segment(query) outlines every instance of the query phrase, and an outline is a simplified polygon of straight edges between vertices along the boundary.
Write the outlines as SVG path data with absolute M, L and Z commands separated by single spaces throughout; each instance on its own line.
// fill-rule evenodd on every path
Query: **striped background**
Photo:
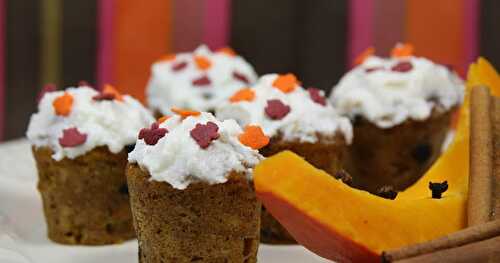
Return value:
M 81 79 L 98 86 L 108 82 L 114 84 L 122 91 L 144 100 L 143 90 L 148 78 L 150 64 L 162 54 L 190 50 L 203 42 L 214 48 L 230 45 L 254 64 L 258 73 L 277 72 L 295 72 L 307 87 L 311 85 L 328 90 L 351 65 L 353 58 L 361 51 L 370 46 L 376 47 L 378 54 L 386 55 L 396 41 L 410 42 L 416 45 L 416 54 L 429 57 L 440 63 L 453 65 L 461 74 L 465 73 L 468 64 L 480 53 L 500 67 L 500 36 L 497 31 L 500 26 L 500 1 L 490 0 L 319 0 L 312 1 L 292 0 L 242 0 L 148 0 L 146 6 L 142 1 L 126 0 L 87 0 L 83 1 L 55 0 L 0 0 L 0 141 L 24 135 L 30 114 L 36 109 L 35 98 L 43 83 L 51 82 L 61 86 L 75 85 Z

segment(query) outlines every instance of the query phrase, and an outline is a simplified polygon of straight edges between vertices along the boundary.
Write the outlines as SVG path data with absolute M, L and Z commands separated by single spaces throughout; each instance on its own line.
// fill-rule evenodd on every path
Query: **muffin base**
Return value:
M 50 157 L 53 153 L 51 149 L 46 147 L 38 148 L 33 147 L 32 151 L 35 158 L 39 176 L 38 187 L 43 203 L 43 207 L 48 229 L 48 236 L 52 241 L 63 244 L 94 245 L 101 245 L 119 243 L 135 237 L 125 174 L 124 174 L 127 161 L 127 154 L 125 150 L 117 154 L 113 154 L 105 147 L 99 147 L 85 154 L 74 159 L 66 158 L 60 161 L 56 161 Z
M 428 169 L 441 154 L 442 146 L 449 130 L 452 114 L 455 109 L 445 111 L 434 110 L 430 117 L 424 121 L 409 120 L 392 128 L 382 129 L 363 118 L 357 118 L 353 125 L 354 140 L 350 148 L 349 156 L 346 163 L 346 169 L 353 178 L 353 187 L 365 190 L 376 194 L 379 189 L 384 186 L 392 186 L 394 190 L 401 191 L 415 183 Z
M 342 168 L 342 163 L 347 151 L 347 147 L 342 135 L 338 135 L 331 137 L 326 137 L 318 135 L 319 141 L 316 143 L 303 143 L 296 141 L 285 141 L 279 136 L 272 138 L 270 143 L 260 151 L 263 156 L 268 157 L 285 150 L 289 150 L 301 156 L 314 166 L 325 171 L 333 176 L 338 171 Z M 261 217 L 261 242 L 269 244 L 297 244 L 295 240 L 287 230 L 263 207 Z
M 203 183 L 193 183 L 183 190 L 179 190 L 172 187 L 167 183 L 150 180 L 150 175 L 136 164 L 128 164 L 127 177 L 129 186 L 132 210 L 139 243 L 139 262 L 143 263 L 158 262 L 240 262 L 249 263 L 257 261 L 257 253 L 259 242 L 260 216 L 261 204 L 257 199 L 251 184 L 243 174 L 232 173 L 226 183 L 211 185 Z

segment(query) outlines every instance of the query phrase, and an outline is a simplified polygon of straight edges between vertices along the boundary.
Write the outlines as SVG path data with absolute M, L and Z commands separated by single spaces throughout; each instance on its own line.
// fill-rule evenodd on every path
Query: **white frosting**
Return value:
M 177 114 L 160 124 L 160 128 L 166 128 L 169 132 L 154 145 L 147 145 L 143 139 L 137 140 L 135 148 L 129 155 L 129 162 L 138 164 L 149 172 L 152 180 L 166 182 L 176 189 L 185 189 L 191 182 L 205 182 L 211 184 L 225 183 L 229 174 L 233 171 L 246 173 L 247 177 L 251 175 L 251 168 L 264 158 L 257 151 L 244 145 L 238 140 L 238 136 L 243 132 L 239 125 L 234 120 L 218 121 L 211 113 L 202 113 L 201 115 L 188 117 L 182 120 Z M 190 135 L 190 131 L 198 124 L 205 124 L 210 121 L 218 126 L 219 137 L 211 142 L 208 148 L 202 149 Z
M 383 58 L 372 56 L 346 74 L 334 88 L 330 98 L 339 113 L 354 118 L 357 114 L 362 116 L 381 128 L 388 128 L 400 124 L 408 119 L 425 120 L 431 115 L 433 107 L 437 104 L 445 110 L 448 110 L 454 106 L 460 104 L 463 99 L 464 87 L 462 80 L 453 72 L 442 66 L 422 57 Z M 414 66 L 409 72 L 395 72 L 390 70 L 394 65 L 405 61 L 409 62 Z M 374 68 L 382 68 L 371 72 L 365 70 Z
M 164 114 L 170 114 L 170 108 L 173 106 L 201 111 L 213 110 L 216 106 L 231 95 L 237 90 L 248 84 L 234 77 L 232 72 L 237 72 L 245 76 L 251 84 L 257 79 L 256 74 L 251 65 L 239 56 L 232 56 L 219 52 L 211 52 L 206 46 L 202 45 L 196 49 L 193 53 L 182 53 L 176 54 L 175 59 L 171 61 L 158 62 L 153 65 L 150 79 L 148 84 L 146 93 L 149 106 L 154 110 L 158 110 Z M 211 63 L 211 67 L 205 71 L 198 68 L 194 61 L 194 56 L 202 56 L 208 59 Z M 192 81 L 206 74 L 211 81 L 211 85 L 203 87 L 193 86 Z M 180 62 L 187 62 L 187 66 L 183 69 L 179 71 L 173 71 L 172 66 Z
M 324 106 L 317 103 L 312 100 L 308 92 L 299 86 L 293 91 L 286 94 L 272 85 L 278 74 L 268 74 L 260 78 L 256 85 L 252 88 L 255 93 L 255 97 L 253 101 L 243 101 L 232 103 L 228 101 L 216 110 L 216 114 L 219 119 L 234 119 L 241 125 L 257 124 L 261 126 L 267 136 L 272 137 L 280 133 L 285 141 L 292 141 L 309 142 L 314 143 L 318 141 L 318 134 L 325 135 L 333 135 L 337 132 L 342 133 L 347 143 L 350 143 L 352 139 L 352 127 L 348 118 L 340 117 L 332 106 L 328 103 Z M 268 117 L 265 112 L 267 101 L 278 98 L 281 102 L 290 107 L 290 111 L 285 117 L 280 120 L 274 120 Z
M 54 153 L 51 157 L 58 161 L 66 157 L 71 159 L 84 154 L 98 146 L 107 146 L 112 153 L 118 153 L 127 145 L 133 144 L 136 140 L 138 131 L 154 121 L 152 114 L 136 100 L 128 95 L 123 95 L 123 101 L 96 101 L 92 99 L 99 92 L 89 87 L 80 87 L 76 88 L 68 88 L 64 91 L 58 91 L 46 93 L 38 105 L 38 112 L 32 115 L 28 126 L 27 137 L 35 147 L 50 147 Z M 63 147 L 59 144 L 59 140 L 63 135 L 63 129 L 77 127 L 77 130 L 88 135 L 84 144 L 74 147 Z M 65 91 L 73 96 L 72 110 L 68 116 L 57 116 L 52 103 L 56 98 L 64 94 Z

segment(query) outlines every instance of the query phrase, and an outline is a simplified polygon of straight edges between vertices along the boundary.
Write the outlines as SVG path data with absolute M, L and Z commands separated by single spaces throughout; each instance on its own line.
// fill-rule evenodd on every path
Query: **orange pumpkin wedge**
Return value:
M 465 226 L 465 195 L 453 192 L 446 192 L 442 199 L 430 199 L 430 191 L 424 196 L 416 195 L 412 198 L 396 198 L 396 200 L 388 200 L 350 187 L 321 170 L 317 169 L 292 152 L 285 151 L 263 161 L 254 169 L 254 181 L 257 194 L 266 208 L 291 234 L 301 244 L 312 251 L 325 258 L 342 262 L 380 262 L 379 256 L 382 251 L 429 240 L 457 231 Z

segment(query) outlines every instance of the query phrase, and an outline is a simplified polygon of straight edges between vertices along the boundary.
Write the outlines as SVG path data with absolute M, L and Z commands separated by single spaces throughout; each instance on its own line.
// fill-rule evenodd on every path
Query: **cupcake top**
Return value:
M 88 86 L 74 87 L 68 88 L 63 91 L 53 91 L 43 94 L 38 106 L 38 112 L 32 115 L 28 126 L 27 137 L 35 147 L 50 147 L 54 153 L 51 157 L 58 161 L 66 157 L 72 159 L 84 154 L 98 146 L 107 146 L 112 153 L 118 153 L 127 145 L 134 144 L 137 133 L 140 129 L 154 120 L 150 112 L 146 109 L 135 99 L 127 95 L 120 95 L 111 85 L 106 85 L 101 93 Z
M 251 170 L 263 157 L 258 153 L 258 149 L 266 145 L 269 141 L 258 126 L 247 126 L 243 131 L 234 120 L 219 121 L 210 113 L 202 113 L 194 111 L 179 110 L 174 108 L 175 115 L 161 118 L 151 126 L 140 131 L 134 150 L 129 155 L 129 162 L 137 164 L 148 171 L 152 180 L 169 183 L 173 187 L 177 189 L 184 189 L 193 182 L 204 182 L 210 184 L 217 184 L 226 182 L 231 172 L 240 172 L 250 176 Z
M 256 74 L 251 65 L 242 58 L 234 53 L 230 48 L 224 48 L 212 53 L 204 44 L 191 53 L 181 53 L 173 55 L 168 55 L 159 61 L 153 64 L 151 75 L 147 88 L 147 99 L 150 107 L 154 110 L 164 114 L 170 114 L 170 108 L 174 106 L 202 111 L 208 111 L 212 110 L 221 102 L 226 99 L 238 89 L 255 81 L 256 79 Z
M 464 84 L 457 74 L 446 67 L 435 63 L 425 58 L 412 56 L 411 54 L 403 54 L 393 51 L 393 58 L 383 58 L 372 55 L 368 55 L 359 65 L 344 75 L 340 81 L 334 88 L 330 98 L 339 113 L 353 118 L 359 115 L 381 128 L 389 128 L 402 123 L 408 119 L 419 120 L 425 120 L 430 116 L 434 108 L 447 111 L 462 102 L 464 91 Z M 401 45 L 395 49 L 404 49 Z
M 270 137 L 278 136 L 285 141 L 295 141 L 315 143 L 322 137 L 331 137 L 338 134 L 342 135 L 348 144 L 352 139 L 352 128 L 348 119 L 340 116 L 325 98 L 323 91 L 314 88 L 304 89 L 293 74 L 280 75 L 276 74 L 268 74 L 260 78 L 254 87 L 239 90 L 224 104 L 217 108 L 216 116 L 221 119 L 235 119 L 240 125 L 257 124 L 263 127 L 265 134 Z

